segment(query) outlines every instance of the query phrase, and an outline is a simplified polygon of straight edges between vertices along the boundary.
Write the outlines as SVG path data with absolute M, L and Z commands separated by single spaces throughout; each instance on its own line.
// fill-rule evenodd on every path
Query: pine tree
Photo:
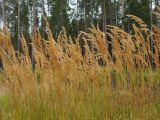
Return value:
M 61 29 L 61 27 L 65 26 L 63 27 L 65 27 L 67 32 L 69 31 L 69 24 L 70 26 L 69 15 L 68 13 L 69 9 L 68 0 L 52 0 L 51 3 L 51 17 L 49 19 L 50 25 L 55 37 L 57 37 Z
M 150 21 L 151 21 L 150 16 L 150 0 L 139 0 L 141 1 L 137 0 L 126 0 L 126 14 L 128 14 L 128 13 L 136 16 L 139 17 L 144 20 L 145 23 L 149 26 L 151 26 Z

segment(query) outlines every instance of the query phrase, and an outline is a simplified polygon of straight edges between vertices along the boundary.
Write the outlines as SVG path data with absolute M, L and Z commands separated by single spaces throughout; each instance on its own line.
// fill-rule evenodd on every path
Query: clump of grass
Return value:
M 159 119 L 159 104 L 160 96 L 159 92 L 160 88 L 159 63 L 159 30 L 155 25 L 153 31 L 150 31 L 142 20 L 134 16 L 128 15 L 138 23 L 132 25 L 132 32 L 128 33 L 117 27 L 113 26 L 107 26 L 107 33 L 103 33 L 98 27 L 89 28 L 87 33 L 82 31 L 73 41 L 66 33 L 65 28 L 63 28 L 58 37 L 57 40 L 54 39 L 48 23 L 46 22 L 47 40 L 41 37 L 39 31 L 35 31 L 35 35 L 32 39 L 32 49 L 33 54 L 31 59 L 29 50 L 24 37 L 21 38 L 21 52 L 15 51 L 11 43 L 11 39 L 10 32 L 5 28 L 0 33 L 0 60 L 2 61 L 3 67 L 0 73 L 1 86 L 0 89 L 0 117 L 3 119 L 45 119 L 77 119 L 75 120 L 87 119 Z M 150 45 L 151 39 L 154 44 L 154 51 L 151 50 Z M 34 60 L 34 70 L 33 66 L 32 59 Z M 156 69 L 153 70 L 153 65 Z

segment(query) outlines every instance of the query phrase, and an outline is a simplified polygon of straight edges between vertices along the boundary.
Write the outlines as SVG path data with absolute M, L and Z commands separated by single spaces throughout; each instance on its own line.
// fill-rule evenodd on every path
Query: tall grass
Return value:
M 65 119 L 72 120 L 78 120 L 89 119 L 104 120 L 109 119 L 113 120 L 136 119 L 151 119 L 155 120 L 160 118 L 160 95 L 159 52 L 160 43 L 159 28 L 153 25 L 153 31 L 149 30 L 143 21 L 135 16 L 129 15 L 127 16 L 135 20 L 135 24 L 132 24 L 132 29 L 130 33 L 128 33 L 117 27 L 109 25 L 106 28 L 108 32 L 104 33 L 97 27 L 93 26 L 89 28 L 87 33 L 81 31 L 77 37 L 78 38 L 73 39 L 67 35 L 64 27 L 56 40 L 53 38 L 52 33 L 47 22 L 46 23 L 47 39 L 42 38 L 39 32 L 35 30 L 35 35 L 32 39 L 32 48 L 34 64 L 34 69 L 30 53 L 25 39 L 22 34 L 21 41 L 21 52 L 15 51 L 11 43 L 11 35 L 7 28 L 4 28 L 0 33 L 0 56 L 3 66 L 0 73 L 0 115 L 1 119 L 29 120 L 38 120 L 36 119 L 49 120 L 55 119 L 61 120 Z M 153 50 L 149 44 L 154 43 Z

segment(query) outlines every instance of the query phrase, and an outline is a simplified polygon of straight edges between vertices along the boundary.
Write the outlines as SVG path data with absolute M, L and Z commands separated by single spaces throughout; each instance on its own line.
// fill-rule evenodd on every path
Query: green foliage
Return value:
M 58 35 L 62 27 L 65 27 L 67 32 L 69 31 L 70 27 L 69 28 L 70 24 L 70 23 L 68 11 L 70 9 L 68 4 L 68 0 L 51 0 L 51 17 L 49 17 L 49 22 L 51 27 L 51 31 L 52 30 L 55 37 L 58 37 Z
M 126 14 L 129 14 L 134 15 L 144 20 L 145 23 L 149 26 L 151 26 L 151 17 L 150 8 L 151 10 L 150 5 L 150 0 L 141 0 L 141 2 L 138 2 L 138 0 L 127 0 L 126 3 Z
M 18 33 L 18 4 L 17 0 L 10 0 L 12 1 L 8 1 L 8 9 L 5 11 L 9 12 L 8 16 L 7 17 L 8 22 L 8 26 L 10 29 L 12 34 L 13 44 L 15 48 L 17 47 Z M 29 13 L 28 2 L 26 1 L 22 1 L 20 8 L 21 9 L 20 12 L 20 24 L 21 32 L 25 35 L 23 36 L 28 37 L 29 33 Z

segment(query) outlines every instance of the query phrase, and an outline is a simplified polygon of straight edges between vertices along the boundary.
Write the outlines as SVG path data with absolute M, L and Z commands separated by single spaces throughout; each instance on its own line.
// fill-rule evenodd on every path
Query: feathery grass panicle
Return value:
M 160 83 L 159 66 L 159 53 L 160 43 L 159 28 L 153 25 L 153 31 L 149 30 L 143 21 L 135 16 L 129 15 L 127 16 L 136 21 L 136 24 L 132 24 L 132 29 L 130 33 L 128 33 L 117 27 L 110 25 L 106 26 L 107 32 L 105 33 L 101 31 L 98 27 L 93 26 L 86 32 L 81 31 L 73 42 L 72 38 L 67 35 L 65 28 L 62 28 L 57 39 L 54 39 L 46 19 L 45 17 L 46 25 L 47 40 L 43 39 L 38 29 L 34 34 L 34 38 L 32 38 L 33 59 L 35 61 L 33 70 L 31 61 L 30 52 L 23 34 L 20 40 L 21 42 L 21 51 L 15 51 L 11 43 L 11 35 L 7 28 L 4 28 L 0 33 L 0 62 L 2 62 L 2 68 L 0 72 L 0 82 L 2 83 L 0 86 L 0 115 L 5 119 L 63 119 L 80 119 L 78 120 L 94 118 L 95 119 L 156 119 L 160 117 L 159 110 L 160 99 L 159 88 Z M 153 59 L 155 66 L 157 69 L 153 72 L 151 62 Z M 2 85 L 7 86 L 4 94 L 1 93 Z M 154 45 L 154 50 L 153 52 L 150 47 L 152 37 Z

